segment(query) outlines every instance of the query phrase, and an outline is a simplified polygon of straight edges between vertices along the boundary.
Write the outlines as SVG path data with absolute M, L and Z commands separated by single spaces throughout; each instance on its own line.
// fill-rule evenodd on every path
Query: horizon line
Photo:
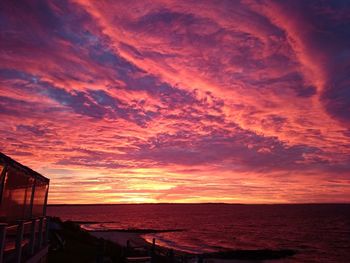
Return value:
M 316 202 L 294 203 L 235 203 L 215 202 L 191 203 L 169 202 L 160 202 L 158 203 L 70 203 L 66 203 L 60 204 L 62 203 L 52 204 L 47 204 L 47 206 L 98 206 L 125 205 L 248 205 L 246 206 L 253 205 L 350 205 L 350 202 Z

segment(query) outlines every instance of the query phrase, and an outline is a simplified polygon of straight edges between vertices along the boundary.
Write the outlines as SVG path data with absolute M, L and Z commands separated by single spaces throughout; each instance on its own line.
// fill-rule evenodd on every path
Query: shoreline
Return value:
M 79 224 L 72 221 L 66 221 L 62 222 L 58 217 L 54 221 L 62 227 L 58 232 L 63 239 L 67 239 L 67 247 L 65 251 L 63 247 L 61 252 L 64 256 L 57 255 L 53 252 L 51 258 L 55 258 L 52 262 L 62 262 L 71 256 L 73 250 L 77 258 L 85 253 L 86 249 L 81 250 L 81 246 L 89 247 L 88 249 L 91 254 L 90 258 L 101 256 L 101 252 L 103 257 L 118 258 L 118 262 L 125 262 L 126 257 L 144 257 L 153 258 L 153 262 L 185 262 L 192 263 L 196 262 L 217 263 L 244 263 L 264 261 L 265 262 L 278 262 L 283 259 L 291 257 L 298 252 L 290 249 L 257 249 L 253 250 L 235 249 L 228 249 L 221 251 L 206 253 L 192 253 L 157 244 L 157 242 L 152 243 L 146 240 L 142 235 L 153 233 L 186 231 L 182 229 L 163 229 L 159 230 L 151 229 L 108 229 L 101 231 L 89 231 Z M 76 247 L 80 248 L 77 251 Z
M 276 262 L 276 261 L 290 257 L 298 253 L 294 250 L 290 249 L 278 249 L 274 250 L 270 249 L 228 249 L 221 251 L 202 253 L 197 253 L 185 251 L 165 246 L 157 245 L 155 241 L 155 249 L 159 251 L 164 255 L 172 254 L 176 257 L 185 257 L 191 260 L 197 260 L 200 258 L 206 262 L 225 263 L 246 262 L 269 261 Z M 152 233 L 172 232 L 185 231 L 180 229 L 168 230 L 136 229 L 126 229 L 108 230 L 101 231 L 87 231 L 92 235 L 98 238 L 106 239 L 119 245 L 125 247 L 132 246 L 130 247 L 139 249 L 142 248 L 146 251 L 152 250 L 153 243 L 147 240 L 141 235 Z

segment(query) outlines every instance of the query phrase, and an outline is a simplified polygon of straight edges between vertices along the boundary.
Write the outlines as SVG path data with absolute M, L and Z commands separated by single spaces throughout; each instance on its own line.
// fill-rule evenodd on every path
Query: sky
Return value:
M 287 203 L 350 202 L 350 1 L 265 1 L 261 0 L 195 1 L 188 0 L 116 1 L 55 0 L 15 1 L 0 1 L 0 151 L 50 178 L 49 203 L 143 203 L 166 202 Z

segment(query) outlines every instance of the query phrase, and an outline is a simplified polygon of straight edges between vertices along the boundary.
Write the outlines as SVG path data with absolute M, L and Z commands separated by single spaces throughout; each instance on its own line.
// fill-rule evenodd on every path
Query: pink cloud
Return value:
M 76 0 L 58 3 L 50 2 L 27 3 L 27 8 L 8 2 L 1 11 L 4 23 L 0 36 L 1 59 L 0 76 L 0 114 L 2 121 L 0 125 L 1 151 L 51 177 L 50 203 L 69 202 L 64 196 L 69 193 L 71 202 L 210 202 L 341 202 L 350 200 L 349 193 L 350 150 L 348 117 L 349 95 L 347 71 L 348 67 L 349 43 L 346 12 L 335 5 L 325 3 L 318 7 L 302 2 L 276 2 L 252 1 L 215 3 L 210 1 L 142 1 L 121 2 Z

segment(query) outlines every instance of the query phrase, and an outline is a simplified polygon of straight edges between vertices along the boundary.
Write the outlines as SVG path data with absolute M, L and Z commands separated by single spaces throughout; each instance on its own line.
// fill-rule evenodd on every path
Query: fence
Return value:
M 49 225 L 48 218 L 44 217 L 40 217 L 29 220 L 20 220 L 15 224 L 9 225 L 5 223 L 0 223 L 0 263 L 16 263 L 25 262 L 30 263 L 39 262 L 47 256 L 48 246 L 48 229 Z
M 126 246 L 127 251 L 127 255 L 129 254 L 128 251 L 135 249 L 139 249 L 143 250 L 147 252 L 148 256 L 127 256 L 125 261 L 128 263 L 151 263 L 155 262 L 176 263 L 201 262 L 204 262 L 200 255 L 197 256 L 186 253 L 183 253 L 179 251 L 175 251 L 172 249 L 159 246 L 156 245 L 156 240 L 154 237 L 152 240 L 152 244 L 146 244 L 148 245 L 136 244 L 134 246 L 132 240 L 128 240 Z

